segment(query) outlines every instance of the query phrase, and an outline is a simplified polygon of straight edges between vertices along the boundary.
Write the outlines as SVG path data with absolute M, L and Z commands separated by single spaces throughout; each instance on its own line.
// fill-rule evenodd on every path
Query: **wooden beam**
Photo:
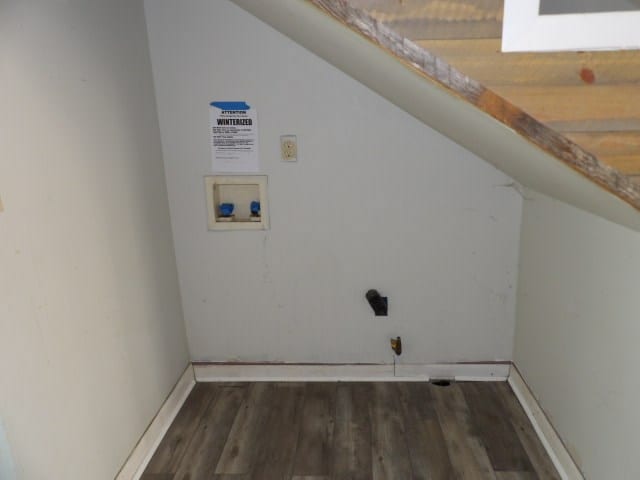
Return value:
M 571 132 L 577 132 L 594 133 L 610 131 L 612 132 L 621 131 L 631 131 L 633 130 L 640 131 L 640 118 L 636 119 L 614 119 L 592 120 L 570 120 L 546 122 L 547 125 L 562 133 Z
M 374 18 L 406 38 L 417 39 L 488 38 L 500 38 L 502 29 L 502 19 L 503 11 L 502 0 L 446 0 L 448 1 L 420 0 L 383 1 L 377 0 L 352 0 L 351 5 L 368 13 Z
M 621 121 L 640 121 L 640 83 L 638 84 L 608 85 L 604 86 L 596 85 L 568 86 L 495 86 L 493 91 L 544 123 L 570 121 L 599 121 L 602 130 L 609 131 L 606 122 L 610 121 L 615 122 L 619 125 Z
M 474 105 L 505 125 L 524 138 L 638 209 L 640 209 L 640 187 L 615 169 L 603 164 L 593 155 L 589 153 L 570 140 L 543 124 L 496 92 L 488 89 L 475 80 L 453 68 L 447 62 L 401 36 L 366 13 L 353 7 L 345 0 L 307 0 L 356 32 L 378 45 L 429 81 L 434 82 L 451 93 Z
M 375 19 L 383 22 L 413 18 L 452 22 L 459 21 L 465 21 L 469 22 L 485 20 L 493 20 L 502 22 L 503 14 L 503 0 L 371 0 L 350 0 L 350 6 L 361 11 L 365 12 Z
M 604 163 L 612 167 L 626 175 L 640 175 L 640 153 L 633 155 L 626 155 L 612 156 L 600 155 L 598 158 Z
M 560 132 L 608 165 L 625 174 L 640 174 L 640 79 L 640 51 L 525 53 L 500 53 L 500 39 L 458 40 L 423 40 L 417 42 L 420 46 L 445 59 L 454 67 L 480 82 L 549 126 Z M 574 129 L 582 132 L 565 132 Z
M 466 40 L 456 39 L 454 40 L 417 40 L 420 46 L 443 58 L 460 71 L 481 82 L 489 88 L 500 86 L 545 86 L 549 85 L 566 86 L 640 84 L 640 51 L 590 52 L 517 53 L 500 53 L 500 39 L 488 39 Z
M 564 133 L 568 138 L 582 146 L 587 150 L 597 155 L 602 154 L 611 156 L 640 154 L 640 131 L 605 131 L 603 132 L 570 132 Z
M 490 39 L 499 38 L 501 34 L 502 26 L 501 22 L 489 20 L 468 22 L 464 21 L 446 22 L 434 20 L 420 19 L 407 19 L 385 22 L 388 26 L 406 38 L 415 39 Z
M 569 138 L 579 144 L 586 150 L 598 157 L 603 163 L 607 164 L 628 175 L 640 175 L 640 131 L 626 131 L 622 132 L 571 132 L 564 134 Z
M 443 39 L 439 40 L 419 39 L 410 39 L 421 47 L 443 58 L 448 61 L 452 62 L 457 58 L 473 57 L 477 56 L 492 57 L 501 55 L 501 38 L 493 38 L 481 39 L 470 41 L 467 39 Z

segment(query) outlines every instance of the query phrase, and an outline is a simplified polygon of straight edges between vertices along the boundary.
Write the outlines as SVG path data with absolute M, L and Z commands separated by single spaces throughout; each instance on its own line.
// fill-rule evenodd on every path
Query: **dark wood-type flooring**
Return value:
M 297 480 L 443 479 L 543 480 L 559 478 L 525 414 L 506 382 L 467 382 L 441 386 L 420 382 L 387 382 L 383 383 L 198 383 L 190 394 L 145 471 L 142 480 Z

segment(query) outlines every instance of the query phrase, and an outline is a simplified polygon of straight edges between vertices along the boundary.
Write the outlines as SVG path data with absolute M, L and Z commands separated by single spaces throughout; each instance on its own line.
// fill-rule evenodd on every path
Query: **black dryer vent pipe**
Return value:
M 370 289 L 366 294 L 366 298 L 368 302 L 373 309 L 376 316 L 387 316 L 388 312 L 388 302 L 387 297 L 382 297 L 376 289 Z

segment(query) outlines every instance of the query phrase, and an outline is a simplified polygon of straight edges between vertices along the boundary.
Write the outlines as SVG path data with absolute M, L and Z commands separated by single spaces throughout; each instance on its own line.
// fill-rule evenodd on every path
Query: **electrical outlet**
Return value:
M 285 161 L 293 162 L 297 161 L 297 139 L 295 135 L 284 135 L 280 137 L 281 151 L 282 160 Z

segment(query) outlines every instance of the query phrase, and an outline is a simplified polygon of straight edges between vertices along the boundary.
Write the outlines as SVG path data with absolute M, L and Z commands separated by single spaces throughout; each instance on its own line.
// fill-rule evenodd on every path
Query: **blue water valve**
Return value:
M 258 201 L 252 201 L 250 204 L 250 208 L 251 214 L 255 216 L 259 216 L 260 214 L 260 202 Z
M 219 205 L 220 216 L 225 217 L 229 217 L 233 214 L 234 208 L 234 204 L 232 203 L 223 203 Z

